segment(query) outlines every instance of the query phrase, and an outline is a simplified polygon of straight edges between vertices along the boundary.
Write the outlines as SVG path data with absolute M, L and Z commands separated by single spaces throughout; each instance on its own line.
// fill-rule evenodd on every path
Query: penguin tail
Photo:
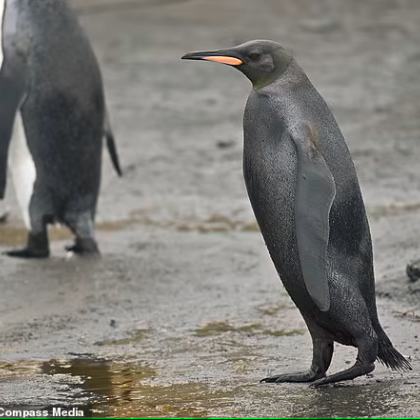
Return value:
M 115 142 L 114 138 L 110 124 L 108 113 L 106 113 L 104 129 L 104 135 L 106 139 L 107 148 L 111 158 L 111 160 L 115 169 L 117 173 L 121 178 L 122 174 L 122 173 L 119 161 L 119 159 Z
M 378 356 L 377 357 L 380 362 L 387 367 L 393 370 L 407 371 L 412 370 L 412 368 L 408 360 L 395 349 L 390 340 L 387 336 L 383 330 L 382 330 L 379 336 Z

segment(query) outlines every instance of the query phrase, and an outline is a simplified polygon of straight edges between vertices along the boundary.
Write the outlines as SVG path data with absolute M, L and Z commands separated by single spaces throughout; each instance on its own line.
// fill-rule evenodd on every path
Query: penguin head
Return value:
M 212 61 L 232 66 L 241 71 L 252 82 L 254 89 L 259 89 L 269 84 L 282 74 L 292 60 L 292 55 L 279 44 L 277 42 L 266 40 L 250 41 L 232 48 L 213 51 L 192 52 L 185 54 L 181 59 L 200 60 Z

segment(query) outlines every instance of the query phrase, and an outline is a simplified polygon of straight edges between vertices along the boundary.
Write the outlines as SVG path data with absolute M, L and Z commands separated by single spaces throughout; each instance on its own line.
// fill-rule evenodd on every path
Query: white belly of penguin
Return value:
M 30 229 L 29 204 L 33 192 L 33 188 L 36 177 L 36 171 L 32 156 L 28 148 L 22 118 L 20 110 L 18 108 L 15 118 L 12 136 L 9 148 L 8 164 L 12 177 L 17 200 L 23 214 L 24 221 L 27 228 Z M 5 0 L 0 0 L 0 44 L 2 47 L 2 25 L 5 6 Z M 0 46 L 0 64 L 3 65 L 3 50 Z
M 33 192 L 33 188 L 36 177 L 36 170 L 32 156 L 28 148 L 20 110 L 16 115 L 9 152 L 9 168 L 12 174 L 13 182 L 16 196 L 23 215 L 24 223 L 29 230 L 31 225 L 30 226 L 29 206 L 31 197 Z

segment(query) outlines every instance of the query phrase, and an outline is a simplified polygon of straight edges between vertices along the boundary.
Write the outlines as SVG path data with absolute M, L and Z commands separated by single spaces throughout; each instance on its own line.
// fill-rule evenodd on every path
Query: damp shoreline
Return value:
M 102 180 L 97 219 L 97 237 L 103 258 L 91 261 L 70 257 L 64 249 L 73 240 L 66 228 L 50 227 L 51 259 L 30 262 L 1 256 L 0 333 L 0 403 L 4 405 L 48 407 L 89 407 L 106 416 L 220 416 L 411 417 L 420 416 L 420 362 L 419 351 L 420 282 L 410 282 L 405 273 L 407 263 L 420 257 L 420 119 L 420 32 L 420 4 L 408 1 L 367 2 L 363 1 L 253 0 L 138 1 L 74 0 L 102 68 L 108 108 L 124 176 L 118 179 L 105 150 L 103 157 Z M 346 382 L 314 390 L 306 384 L 260 384 L 262 377 L 309 368 L 312 356 L 312 342 L 303 319 L 280 282 L 259 231 L 245 189 L 242 172 L 242 116 L 251 85 L 235 71 L 224 66 L 181 61 L 180 57 L 189 51 L 221 48 L 260 38 L 274 39 L 290 49 L 333 111 L 348 144 L 358 175 L 372 232 L 378 311 L 381 324 L 397 349 L 412 362 L 413 372 L 395 373 L 378 363 L 371 374 Z M 10 182 L 0 212 L 9 216 L 0 225 L 0 253 L 25 244 L 26 234 Z M 356 359 L 355 349 L 336 344 L 330 374 L 349 367 Z

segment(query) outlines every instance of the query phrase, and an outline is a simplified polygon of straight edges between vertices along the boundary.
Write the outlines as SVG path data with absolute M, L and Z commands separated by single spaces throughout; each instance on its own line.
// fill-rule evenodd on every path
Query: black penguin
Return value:
M 205 60 L 214 61 L 234 66 L 251 80 L 253 89 L 248 99 L 244 115 L 244 144 L 243 167 L 246 187 L 257 220 L 271 257 L 286 289 L 303 316 L 313 340 L 313 358 L 311 367 L 304 372 L 277 375 L 262 380 L 266 382 L 314 382 L 313 387 L 355 378 L 373 371 L 376 358 L 392 369 L 411 369 L 409 362 L 395 349 L 379 323 L 376 306 L 372 246 L 368 222 L 357 176 L 348 148 L 330 109 L 291 54 L 274 41 L 250 41 L 230 49 L 207 52 L 195 52 L 184 55 L 183 59 Z M 357 360 L 353 367 L 325 377 L 332 358 L 334 341 L 359 348 Z
M 58 222 L 67 225 L 76 236 L 75 245 L 67 249 L 82 254 L 98 254 L 99 250 L 94 235 L 94 222 L 101 175 L 102 140 L 105 135 L 115 170 L 121 175 L 116 148 L 106 112 L 102 81 L 99 67 L 88 38 L 66 0 L 1 0 L 0 7 L 2 14 L 2 62 L 0 76 L 0 198 L 4 198 L 7 170 L 7 161 L 9 157 L 18 200 L 23 208 L 25 222 L 30 232 L 26 249 L 7 252 L 10 256 L 28 258 L 49 257 L 49 246 L 46 227 L 48 223 Z

